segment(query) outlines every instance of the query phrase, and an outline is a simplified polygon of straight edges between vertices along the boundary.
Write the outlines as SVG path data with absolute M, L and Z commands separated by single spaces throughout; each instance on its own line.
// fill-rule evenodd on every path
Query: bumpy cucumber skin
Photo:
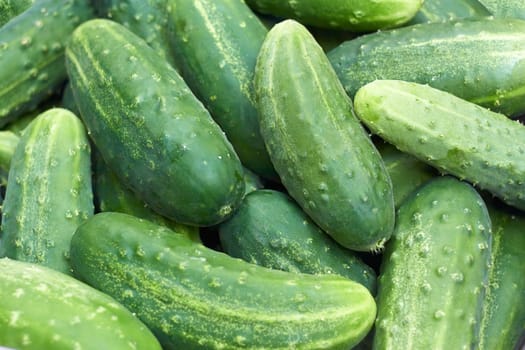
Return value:
M 94 211 L 91 176 L 90 147 L 84 126 L 76 116 L 67 110 L 57 108 L 48 110 L 40 115 L 27 127 L 16 148 L 12 158 L 5 198 L 2 210 L 2 228 L 0 246 L 0 256 L 43 265 L 71 275 L 69 261 L 69 246 L 71 238 L 79 224 L 92 216 Z
M 493 240 L 487 293 L 484 304 L 483 315 L 481 323 L 481 338 L 479 350 L 494 350 L 517 349 L 519 339 L 525 330 L 525 277 L 525 263 L 525 237 L 524 233 L 525 217 L 523 213 L 492 203 L 487 203 L 493 226 Z
M 0 262 L 0 333 L 0 344 L 13 349 L 28 350 L 54 349 L 59 350 L 84 349 L 104 349 L 125 350 L 142 349 L 161 350 L 160 345 L 150 330 L 122 305 L 107 295 L 69 276 L 45 267 L 25 262 L 2 258 Z
M 510 117 L 516 117 L 525 111 L 525 52 L 522 48 L 525 44 L 525 21 L 514 19 L 495 19 L 487 17 L 472 19 L 423 24 L 370 34 L 346 42 L 329 52 L 328 56 L 347 92 L 352 98 L 359 88 L 376 79 L 401 80 L 426 84 L 506 115 Z
M 359 0 L 332 0 L 328 1 L 308 0 L 295 1 L 291 0 L 246 0 L 247 4 L 259 12 L 285 18 L 294 19 L 301 23 L 324 28 L 328 28 L 358 32 L 364 32 L 400 26 L 411 19 L 422 5 L 423 0 L 385 0 L 381 1 Z
M 165 349 L 239 349 L 243 348 L 262 349 L 348 349 L 366 335 L 375 318 L 375 301 L 366 288 L 357 283 L 335 275 L 312 276 L 268 269 L 236 259 L 201 245 L 158 225 L 122 213 L 99 213 L 79 228 L 72 239 L 72 259 L 76 276 L 114 297 L 136 314 L 155 334 Z
M 172 28 L 172 39 L 173 53 L 182 76 L 191 88 L 207 108 L 214 119 L 222 128 L 234 147 L 243 165 L 263 177 L 274 180 L 278 179 L 265 147 L 259 128 L 253 88 L 253 74 L 258 53 L 267 33 L 267 29 L 242 0 L 168 0 L 173 9 L 170 15 L 170 24 Z
M 452 174 L 494 194 L 508 204 L 523 210 L 525 206 L 525 163 L 522 158 L 525 153 L 525 127 L 518 122 L 442 91 L 421 84 L 399 81 L 377 80 L 360 89 L 354 98 L 354 107 L 357 115 L 370 130 L 394 145 L 402 151 L 411 154 L 446 173 Z
M 525 3 L 521 0 L 477 0 L 481 3 L 496 17 L 525 19 Z
M 376 281 L 376 275 L 372 268 L 368 266 L 353 252 L 340 246 L 314 224 L 311 220 L 293 200 L 286 194 L 273 190 L 257 190 L 247 195 L 234 215 L 228 220 L 219 226 L 219 234 L 221 246 L 227 254 L 261 266 L 298 273 L 321 274 L 337 274 L 360 283 L 369 289 L 371 293 L 375 295 Z
M 35 108 L 41 102 L 59 89 L 66 78 L 66 69 L 64 63 L 64 51 L 66 43 L 76 26 L 93 16 L 91 8 L 88 0 L 42 0 L 37 2 L 27 10 L 0 28 L 0 80 L 2 84 L 0 91 L 0 127 L 24 113 Z
M 66 63 L 75 100 L 93 140 L 108 165 L 120 180 L 158 213 L 180 223 L 201 226 L 213 225 L 227 218 L 239 204 L 244 193 L 242 166 L 235 152 L 223 133 L 204 107 L 194 96 L 177 72 L 140 38 L 118 23 L 103 19 L 87 21 L 76 29 L 66 50 Z
M 5 186 L 7 183 L 8 175 L 10 168 L 10 163 L 19 140 L 21 138 L 11 131 L 7 130 L 1 130 L 0 133 L 0 185 Z
M 286 20 L 273 27 L 263 44 L 256 67 L 255 82 L 261 132 L 276 170 L 287 190 L 314 222 L 344 247 L 364 251 L 378 249 L 389 237 L 392 232 L 394 223 L 394 207 L 391 181 L 377 150 L 357 118 L 352 113 L 351 101 L 345 93 L 323 51 L 303 26 L 292 20 Z
M 411 195 L 400 207 L 397 214 L 396 228 L 391 240 L 387 243 L 378 280 L 378 313 L 376 323 L 373 349 L 472 349 L 478 344 L 482 302 L 487 282 L 491 247 L 491 221 L 484 201 L 471 185 L 448 176 L 431 180 Z
M 29 8 L 36 0 L 0 0 L 0 28 L 4 25 L 10 20 L 23 12 Z
M 477 0 L 425 0 L 421 8 L 408 24 L 410 25 L 419 23 L 436 22 L 476 17 L 491 16 L 491 13 Z

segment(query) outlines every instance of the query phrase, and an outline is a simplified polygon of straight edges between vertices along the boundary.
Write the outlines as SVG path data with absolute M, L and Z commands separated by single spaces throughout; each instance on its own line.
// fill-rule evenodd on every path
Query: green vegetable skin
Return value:
M 198 226 L 213 225 L 227 218 L 239 204 L 244 193 L 243 169 L 237 155 L 219 127 L 212 119 L 207 111 L 191 92 L 177 72 L 140 38 L 121 25 L 104 19 L 95 19 L 80 26 L 73 34 L 66 51 L 66 63 L 74 96 L 83 119 L 106 163 L 125 186 L 129 188 L 151 208 L 160 214 L 178 222 Z
M 477 0 L 481 3 L 496 17 L 509 18 L 516 18 L 525 19 L 525 2 L 522 0 Z
M 400 81 L 378 80 L 365 86 L 358 91 L 354 100 L 355 111 L 361 120 L 375 133 L 400 149 L 437 168 L 446 173 L 452 174 L 492 193 L 507 203 L 521 209 L 525 209 L 525 127 L 520 123 L 449 94 L 426 85 Z
M 34 350 L 51 349 L 55 350 L 92 349 L 132 350 L 137 349 L 160 350 L 160 345 L 152 333 L 129 311 L 109 296 L 69 276 L 45 267 L 29 263 L 3 258 L 0 262 L 0 331 L 0 346 L 21 350 Z
M 263 349 L 348 349 L 362 339 L 369 330 L 375 317 L 375 301 L 366 288 L 359 284 L 339 276 L 331 275 L 312 276 L 268 269 L 236 259 L 196 243 L 161 226 L 122 213 L 99 213 L 79 228 L 72 239 L 71 252 L 73 266 L 76 276 L 118 300 L 133 312 L 154 332 L 165 349 L 238 349 L 242 348 Z
M 90 162 L 90 148 L 84 126 L 76 116 L 67 110 L 56 108 L 43 113 L 30 123 L 21 137 L 13 155 L 2 213 L 2 229 L 0 245 L 0 256 L 44 265 L 67 274 L 71 274 L 69 262 L 69 246 L 71 238 L 79 224 L 94 214 Z
M 0 133 L 0 185 L 7 185 L 8 173 L 9 173 L 11 160 L 17 145 L 19 141 L 19 136 L 12 132 L 7 130 L 1 130 Z
M 291 19 L 273 26 L 263 45 L 256 65 L 255 82 L 261 132 L 276 170 L 289 193 L 317 225 L 345 247 L 365 251 L 379 249 L 390 236 L 394 223 L 394 206 L 391 181 L 378 152 L 360 123 L 352 114 L 351 101 L 345 93 L 323 51 L 304 27 Z
M 438 22 L 443 21 L 486 16 L 491 16 L 491 13 L 477 0 L 425 0 L 419 11 L 409 23 L 409 24 L 413 24 L 429 22 Z
M 488 276 L 491 246 L 491 221 L 485 204 L 477 192 L 468 184 L 451 177 L 442 177 L 428 182 L 405 201 L 398 210 L 395 232 L 386 246 L 378 282 L 377 304 L 378 308 L 373 349 L 475 349 L 478 343 L 482 303 Z
M 23 12 L 31 6 L 36 0 L 0 0 L 0 27 L 4 25 L 10 20 Z
M 525 21 L 516 19 L 477 18 L 475 19 L 423 24 L 369 34 L 346 42 L 329 52 L 328 57 L 347 92 L 352 98 L 359 88 L 376 79 L 401 80 L 426 84 L 506 115 L 510 117 L 516 117 L 525 111 L 525 25 Z

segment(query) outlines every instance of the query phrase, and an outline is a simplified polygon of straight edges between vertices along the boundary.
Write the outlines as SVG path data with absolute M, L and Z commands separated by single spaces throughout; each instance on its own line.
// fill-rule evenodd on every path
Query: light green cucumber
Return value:
M 76 116 L 67 110 L 56 108 L 42 113 L 31 122 L 21 137 L 12 157 L 5 198 L 2 209 L 2 230 L 0 238 L 0 256 L 28 262 L 41 264 L 67 274 L 71 273 L 69 262 L 69 246 L 71 238 L 79 224 L 94 214 L 91 178 L 90 147 L 84 126 Z
M 404 152 L 408 153 L 446 173 L 454 175 L 492 193 L 507 203 L 521 209 L 525 209 L 525 126 L 508 118 L 504 115 L 496 113 L 447 93 L 428 86 L 409 82 L 386 80 L 377 80 L 361 88 L 355 96 L 354 105 L 356 113 L 369 129 Z
M 13 156 L 16 147 L 19 141 L 20 137 L 8 130 L 1 130 L 0 133 L 0 186 L 5 186 L 7 183 L 8 175 L 10 168 L 11 160 Z
M 477 0 L 481 3 L 496 17 L 511 18 L 516 18 L 525 19 L 525 3 L 521 0 Z
M 491 12 L 481 4 L 479 0 L 425 0 L 422 6 L 412 20 L 408 23 L 409 25 L 413 24 L 429 22 L 437 22 L 460 19 L 487 16 L 491 16 Z
M 364 251 L 380 249 L 392 232 L 394 223 L 394 206 L 391 181 L 378 152 L 367 133 L 352 112 L 351 102 L 343 89 L 323 51 L 303 25 L 291 20 L 286 20 L 274 26 L 266 38 L 258 58 L 255 76 L 255 83 L 259 114 L 260 128 L 272 161 L 284 187 L 316 224 L 344 247 Z
M 375 326 L 373 349 L 436 349 L 474 349 L 478 345 L 482 303 L 484 298 L 488 275 L 492 239 L 490 218 L 484 201 L 472 186 L 455 178 L 447 176 L 431 180 L 421 187 L 403 202 L 397 213 L 395 230 L 391 240 L 386 245 L 378 281 L 378 292 L 377 297 L 378 313 Z
M 99 213 L 79 228 L 72 239 L 71 254 L 76 276 L 118 300 L 138 316 L 155 334 L 165 349 L 349 349 L 364 337 L 372 325 L 375 315 L 375 301 L 366 288 L 355 282 L 336 275 L 306 275 L 269 269 L 242 261 L 208 248 L 164 227 L 122 213 Z
M 36 0 L 0 0 L 0 28 L 4 25 L 9 21 L 23 12 L 29 8 Z

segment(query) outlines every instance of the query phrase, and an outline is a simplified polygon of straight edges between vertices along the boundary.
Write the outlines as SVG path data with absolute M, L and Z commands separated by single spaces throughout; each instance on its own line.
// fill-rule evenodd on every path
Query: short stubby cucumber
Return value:
M 425 0 L 422 6 L 412 20 L 408 23 L 409 25 L 413 24 L 429 22 L 438 22 L 443 21 L 487 16 L 491 16 L 491 13 L 477 0 Z
M 42 113 L 31 122 L 21 137 L 12 158 L 5 198 L 2 210 L 2 228 L 0 244 L 0 255 L 15 259 L 44 265 L 67 274 L 71 273 L 69 262 L 69 247 L 71 238 L 79 224 L 92 216 L 94 211 L 91 176 L 90 147 L 85 128 L 79 118 L 67 110 L 56 108 Z
M 391 239 L 386 245 L 378 281 L 377 312 L 373 348 L 377 350 L 384 349 L 474 349 L 478 343 L 482 304 L 487 281 L 491 247 L 491 221 L 484 201 L 472 186 L 448 175 L 431 180 L 405 200 L 397 212 L 396 228 Z
M 525 19 L 525 2 L 522 0 L 477 0 L 481 3 L 491 12 L 493 16 L 497 17 L 508 18 L 516 18 Z
M 410 81 L 429 85 L 511 117 L 516 117 L 525 111 L 525 32 L 525 21 L 517 19 L 494 19 L 489 16 L 475 19 L 427 23 L 369 34 L 346 42 L 329 52 L 328 56 L 347 92 L 353 98 L 358 89 L 368 83 L 378 79 L 399 80 Z
M 29 8 L 36 0 L 0 0 L 0 28 L 10 20 L 23 12 Z
M 67 76 L 64 60 L 64 54 L 65 46 L 72 32 L 79 24 L 93 16 L 92 10 L 88 0 L 40 0 L 18 16 L 14 18 L 0 29 L 0 127 L 28 111 L 35 108 L 41 102 L 60 89 Z
M 51 269 L 35 264 L 3 258 L 0 261 L 0 331 L 0 345 L 19 350 L 34 350 L 51 349 L 55 350 L 92 349 L 131 350 L 137 349 L 160 350 L 160 345 L 150 330 L 127 309 L 109 296 L 72 277 Z
M 259 12 L 279 17 L 297 20 L 300 23 L 323 28 L 328 28 L 358 32 L 364 32 L 400 26 L 410 20 L 423 4 L 423 0 L 335 0 L 326 1 L 312 0 L 246 0 L 247 4 Z
M 178 222 L 198 226 L 213 225 L 227 218 L 239 204 L 244 193 L 243 169 L 236 153 L 219 126 L 215 123 L 206 109 L 196 98 L 176 71 L 143 40 L 120 24 L 104 19 L 94 19 L 79 26 L 74 32 L 66 50 L 66 63 L 75 100 L 93 141 L 106 163 L 125 186 L 129 188 L 151 208 L 160 214 Z
M 257 190 L 247 195 L 234 215 L 228 220 L 220 224 L 219 231 L 221 246 L 227 254 L 261 266 L 287 271 L 314 274 L 337 274 L 362 284 L 375 294 L 376 282 L 376 275 L 373 269 L 367 265 L 353 252 L 340 246 L 314 224 L 299 206 L 287 194 L 273 190 Z
M 214 119 L 222 128 L 231 142 L 244 166 L 261 176 L 274 180 L 278 179 L 265 147 L 259 128 L 253 88 L 253 77 L 256 59 L 267 32 L 266 28 L 242 0 L 167 0 L 174 8 L 170 17 L 172 51 L 182 76 L 195 94 L 205 105 Z
M 343 89 L 323 51 L 303 25 L 291 20 L 286 20 L 274 26 L 266 38 L 258 58 L 255 75 L 255 83 L 261 131 L 273 163 L 282 183 L 290 194 L 317 225 L 344 247 L 362 251 L 377 250 L 391 235 L 394 223 L 394 206 L 391 181 L 380 156 L 367 133 L 352 112 L 351 101 Z
M 492 193 L 507 203 L 521 209 L 525 209 L 525 126 L 504 116 L 429 86 L 410 82 L 383 80 L 378 80 L 366 85 L 357 92 L 354 101 L 355 112 L 371 131 L 393 144 L 402 151 L 411 154 L 446 173 L 454 175 Z
M 76 276 L 98 289 L 112 296 L 137 315 L 155 334 L 165 349 L 348 349 L 367 335 L 375 317 L 375 301 L 366 288 L 355 282 L 336 275 L 307 275 L 269 269 L 249 263 L 203 246 L 162 226 L 121 213 L 99 213 L 79 228 L 72 239 L 71 255 Z

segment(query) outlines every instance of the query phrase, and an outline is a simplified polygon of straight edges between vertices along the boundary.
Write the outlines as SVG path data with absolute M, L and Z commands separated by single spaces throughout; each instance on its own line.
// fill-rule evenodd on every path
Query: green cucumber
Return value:
M 488 17 L 474 19 L 428 23 L 369 34 L 346 42 L 329 52 L 328 56 L 347 93 L 353 98 L 359 88 L 376 79 L 401 80 L 426 84 L 506 115 L 513 118 L 525 112 L 525 27 L 525 21 L 514 19 L 495 19 Z
M 493 226 L 493 240 L 487 294 L 485 299 L 481 327 L 481 340 L 479 350 L 495 350 L 518 349 L 518 342 L 525 329 L 525 263 L 525 236 L 524 232 L 525 222 L 525 215 L 521 212 L 493 203 L 488 202 L 488 207 Z
M 91 178 L 90 147 L 84 126 L 78 118 L 68 110 L 56 108 L 42 113 L 31 122 L 21 137 L 12 157 L 8 183 L 2 209 L 2 228 L 0 244 L 0 256 L 44 265 L 67 274 L 71 273 L 69 262 L 69 247 L 71 238 L 79 224 L 94 214 Z
M 425 0 L 422 6 L 418 12 L 408 24 L 413 24 L 429 22 L 438 22 L 443 21 L 486 16 L 491 16 L 491 13 L 477 0 Z
M 75 273 L 80 279 L 112 296 L 135 313 L 155 334 L 165 349 L 335 349 L 347 349 L 361 340 L 372 326 L 375 315 L 375 301 L 366 288 L 355 282 L 336 275 L 305 275 L 264 268 L 207 248 L 161 226 L 122 213 L 99 213 L 79 228 L 72 239 L 71 255 Z
M 291 20 L 286 20 L 274 26 L 266 38 L 258 58 L 255 76 L 255 83 L 261 132 L 276 170 L 285 188 L 317 225 L 344 247 L 364 251 L 380 249 L 392 232 L 394 223 L 394 206 L 391 181 L 378 152 L 367 133 L 352 112 L 351 102 L 343 89 L 323 51 L 303 25 Z
M 482 304 L 487 283 L 491 246 L 491 221 L 484 201 L 472 186 L 455 178 L 447 176 L 431 180 L 405 200 L 397 212 L 396 228 L 391 240 L 386 245 L 379 276 L 377 300 L 378 312 L 376 321 L 373 348 L 377 350 L 384 349 L 474 349 L 478 343 Z
M 66 43 L 76 26 L 93 16 L 91 8 L 88 0 L 41 0 L 0 28 L 0 80 L 3 84 L 0 88 L 0 128 L 24 113 L 33 109 L 41 102 L 60 89 L 62 84 L 66 79 L 66 70 L 64 62 L 64 52 Z
M 222 248 L 227 254 L 261 266 L 298 273 L 321 274 L 337 274 L 360 283 L 366 287 L 374 294 L 376 286 L 376 275 L 372 268 L 363 263 L 355 253 L 340 246 L 314 224 L 311 220 L 289 196 L 281 192 L 273 190 L 257 190 L 247 195 L 239 208 L 231 218 L 219 226 L 219 235 Z
M 204 107 L 196 98 L 176 71 L 143 40 L 118 23 L 103 19 L 94 19 L 83 24 L 76 29 L 66 50 L 66 63 L 75 100 L 93 141 L 106 163 L 124 185 L 129 188 L 152 209 L 162 215 L 177 222 L 198 226 L 212 225 L 226 219 L 239 204 L 244 194 L 244 187 L 242 166 L 235 152 L 222 131 Z
M 525 127 L 518 122 L 447 93 L 425 85 L 401 81 L 377 80 L 361 88 L 357 93 L 354 100 L 354 107 L 357 115 L 370 130 L 394 145 L 402 151 L 408 153 L 446 173 L 454 175 L 490 192 L 507 203 L 520 209 L 525 209 Z
M 36 0 L 0 0 L 0 28 L 13 18 L 17 16 L 29 8 Z
M 244 173 L 245 191 L 245 195 L 253 191 L 264 188 L 264 185 L 261 179 L 258 175 L 254 173 L 250 170 L 246 168 L 244 168 Z
M 161 350 L 160 345 L 150 330 L 122 305 L 107 295 L 67 275 L 39 265 L 3 258 L 0 262 L 0 331 L 0 345 L 19 350 L 36 350 L 49 349 L 60 350 L 83 349 L 96 349 L 129 350 L 138 349 Z
M 80 111 L 79 111 L 75 101 L 71 87 L 71 85 L 68 81 L 64 86 L 61 99 L 61 107 L 69 110 L 75 114 L 76 115 L 80 116 Z
M 267 32 L 266 28 L 242 0 L 168 0 L 173 8 L 170 17 L 170 24 L 172 28 L 172 36 L 173 53 L 182 76 L 191 88 L 207 108 L 214 119 L 224 131 L 234 147 L 243 165 L 263 177 L 274 180 L 278 179 L 265 147 L 259 128 L 253 90 L 253 77 L 256 59 Z
M 481 3 L 496 17 L 511 18 L 516 18 L 525 19 L 525 2 L 522 0 L 477 0 Z
M 20 137 L 11 131 L 7 130 L 0 130 L 0 186 L 5 186 L 7 183 L 8 175 L 10 168 L 11 160 L 17 145 L 19 142 Z
M 364 32 L 400 26 L 410 20 L 423 4 L 423 0 L 384 0 L 380 1 L 370 0 L 332 0 L 328 1 L 310 0 L 297 1 L 293 0 L 246 0 L 247 4 L 255 10 L 261 13 L 289 19 L 293 19 L 303 24 L 324 28 L 328 28 L 358 32 Z

